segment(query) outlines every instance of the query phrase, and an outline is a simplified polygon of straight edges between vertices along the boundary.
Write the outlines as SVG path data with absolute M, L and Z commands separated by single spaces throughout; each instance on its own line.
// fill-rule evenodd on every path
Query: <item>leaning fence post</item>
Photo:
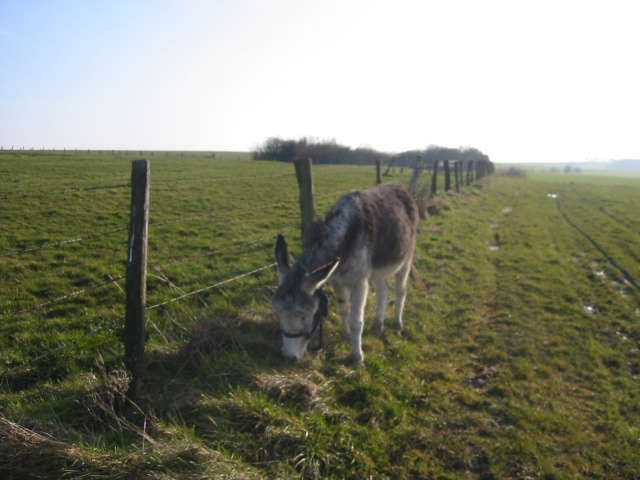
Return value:
M 147 231 L 148 227 L 149 201 L 149 160 L 137 160 L 132 162 L 131 191 L 131 207 L 129 237 L 126 268 L 126 303 L 124 333 L 124 341 L 125 347 L 124 360 L 125 366 L 131 376 L 127 397 L 131 400 L 137 395 L 145 344 L 146 302 Z
M 422 167 L 421 162 L 421 157 L 417 155 L 416 161 L 410 181 L 408 186 L 408 190 L 410 194 L 414 197 L 416 192 L 419 175 Z
M 390 171 L 397 159 L 397 157 L 395 157 L 391 159 L 383 175 L 384 176 L 388 176 Z M 402 167 L 401 169 L 401 173 L 403 173 Z
M 294 163 L 300 196 L 301 226 L 303 245 L 305 248 L 310 240 L 309 236 L 311 227 L 315 219 L 314 191 L 312 171 L 312 163 L 310 158 L 304 159 L 295 159 Z

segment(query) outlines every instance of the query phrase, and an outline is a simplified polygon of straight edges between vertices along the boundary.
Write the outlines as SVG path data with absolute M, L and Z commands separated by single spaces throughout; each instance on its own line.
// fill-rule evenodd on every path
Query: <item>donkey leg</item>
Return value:
M 341 316 L 342 324 L 342 338 L 346 341 L 351 341 L 351 333 L 349 324 L 350 304 L 350 290 L 344 287 L 340 287 L 335 289 L 339 310 Z
M 375 281 L 376 305 L 376 315 L 372 327 L 372 332 L 376 335 L 381 335 L 384 330 L 384 320 L 386 308 L 388 301 L 388 284 L 386 278 L 382 278 Z
M 403 325 L 402 315 L 406 297 L 408 279 L 412 263 L 410 258 L 395 275 L 395 313 L 393 327 L 399 333 L 401 332 Z
M 362 335 L 364 323 L 364 313 L 369 285 L 367 280 L 363 278 L 363 281 L 351 290 L 350 312 L 349 319 L 349 324 L 351 336 L 352 348 L 349 359 L 351 363 L 357 366 L 363 365 L 362 339 Z

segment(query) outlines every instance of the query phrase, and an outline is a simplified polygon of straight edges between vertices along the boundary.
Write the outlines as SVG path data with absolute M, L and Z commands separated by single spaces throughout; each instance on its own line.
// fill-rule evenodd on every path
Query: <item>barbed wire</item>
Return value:
M 185 217 L 179 217 L 157 222 L 149 223 L 148 227 L 156 227 L 186 221 L 196 220 L 239 213 L 244 213 L 254 211 L 262 210 L 273 207 L 291 205 L 293 201 L 281 202 L 256 207 L 235 209 L 222 212 L 217 212 L 208 214 Z
M 273 263 L 248 272 L 246 272 L 226 280 L 221 281 L 209 286 L 193 291 L 171 299 L 170 300 L 146 307 L 147 311 L 159 308 L 166 305 L 183 299 L 203 292 L 232 282 L 267 269 L 272 267 L 276 265 L 276 263 Z
M 74 187 L 61 190 L 28 194 L 6 195 L 0 198 L 0 200 L 6 200 L 19 199 L 50 196 L 73 193 L 87 191 L 106 189 L 128 188 L 132 186 L 129 182 L 128 184 L 111 185 L 105 186 L 83 187 Z
M 280 202 L 248 208 L 234 209 L 222 212 L 216 212 L 208 214 L 183 217 L 178 217 L 162 221 L 149 223 L 149 227 L 156 227 L 176 223 L 215 217 L 219 216 L 256 211 L 279 206 L 288 206 L 296 203 L 299 200 L 293 199 L 286 202 Z M 325 194 L 313 196 L 316 198 L 321 198 L 334 196 L 346 193 L 352 190 L 341 190 Z
M 171 266 L 183 264 L 195 259 L 203 258 L 215 255 L 223 252 L 227 252 L 236 248 L 247 246 L 255 246 L 270 239 L 276 238 L 276 234 L 267 236 L 247 241 L 234 244 L 197 255 L 187 257 L 175 258 L 164 263 L 155 266 L 159 268 L 165 268 Z M 290 233 L 293 229 L 289 229 L 281 232 L 282 233 Z
M 249 180 L 260 179 L 267 179 L 296 176 L 293 174 L 278 174 L 276 175 L 246 176 L 242 177 L 217 177 L 197 179 L 188 179 L 168 181 L 157 181 L 153 182 L 153 186 L 162 185 L 172 185 L 184 183 L 203 183 L 208 182 L 231 181 Z
M 119 233 L 128 231 L 130 227 L 128 227 L 105 232 L 75 238 L 62 241 L 29 248 L 6 253 L 0 255 L 0 259 L 2 259 L 10 257 L 55 247 L 78 242 L 96 239 Z
M 156 271 L 158 275 L 156 276 L 161 282 L 177 292 L 184 295 L 186 293 L 172 281 L 169 278 L 153 260 L 148 260 L 154 271 Z M 148 322 L 166 342 L 167 341 L 167 337 L 151 318 L 147 318 Z M 185 333 L 189 333 L 188 329 L 174 318 L 170 316 L 165 319 L 182 329 Z M 210 305 L 200 296 L 198 298 L 205 308 L 210 308 Z
M 7 318 L 14 317 L 26 313 L 42 309 L 46 307 L 64 300 L 69 299 L 87 292 L 95 290 L 116 283 L 126 277 L 123 275 L 112 279 L 110 281 L 106 282 L 69 293 L 40 304 L 30 306 L 13 312 L 0 315 L 0 320 Z

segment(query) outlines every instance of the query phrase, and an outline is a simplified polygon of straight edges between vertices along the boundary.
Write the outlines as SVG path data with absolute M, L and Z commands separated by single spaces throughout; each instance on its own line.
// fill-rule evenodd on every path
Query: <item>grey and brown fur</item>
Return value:
M 298 360 L 303 356 L 308 346 L 313 326 L 313 318 L 319 302 L 316 291 L 328 281 L 334 287 L 342 319 L 343 337 L 352 343 L 350 359 L 354 364 L 363 364 L 361 341 L 364 322 L 364 311 L 370 280 L 374 284 L 377 297 L 377 305 L 373 328 L 374 333 L 381 334 L 384 327 L 384 316 L 388 298 L 388 286 L 386 280 L 391 275 L 395 276 L 395 313 L 393 327 L 399 331 L 403 328 L 402 313 L 405 302 L 408 276 L 411 268 L 419 220 L 417 206 L 408 192 L 402 188 L 391 184 L 384 184 L 365 190 L 351 192 L 339 199 L 323 221 L 316 222 L 313 226 L 307 247 L 291 267 L 288 250 L 284 236 L 279 235 L 275 247 L 275 254 L 278 268 L 279 286 L 271 302 L 280 319 L 280 327 L 283 332 L 283 354 L 288 358 Z

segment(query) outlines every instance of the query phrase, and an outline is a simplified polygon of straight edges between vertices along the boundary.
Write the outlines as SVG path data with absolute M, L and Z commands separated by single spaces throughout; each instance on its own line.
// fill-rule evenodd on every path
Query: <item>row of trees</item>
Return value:
M 433 165 L 436 161 L 441 162 L 446 160 L 473 161 L 489 161 L 489 157 L 476 148 L 449 148 L 432 145 L 423 150 L 413 150 L 393 155 L 368 148 L 360 148 L 354 149 L 337 143 L 334 139 L 328 140 L 322 140 L 304 137 L 298 140 L 287 140 L 276 137 L 271 137 L 262 144 L 257 146 L 254 151 L 254 159 L 290 162 L 296 158 L 312 158 L 315 164 L 342 164 L 371 165 L 378 159 L 398 167 L 413 167 L 418 156 L 422 157 L 427 165 Z
M 253 154 L 255 160 L 268 160 L 289 162 L 297 158 L 312 158 L 315 164 L 346 164 L 369 165 L 377 159 L 383 160 L 389 158 L 388 154 L 368 148 L 360 148 L 354 149 L 337 143 L 335 139 L 327 140 L 321 140 L 308 137 L 304 137 L 298 140 L 286 140 L 276 137 L 271 137 L 262 144 L 256 147 Z
M 392 162 L 395 158 L 394 165 L 409 167 L 414 165 L 417 156 L 422 157 L 427 165 L 431 165 L 436 162 L 443 162 L 449 160 L 456 160 L 464 162 L 475 161 L 477 162 L 482 161 L 490 162 L 489 157 L 478 149 L 471 147 L 451 148 L 432 145 L 423 150 L 417 150 L 407 151 L 393 156 Z

